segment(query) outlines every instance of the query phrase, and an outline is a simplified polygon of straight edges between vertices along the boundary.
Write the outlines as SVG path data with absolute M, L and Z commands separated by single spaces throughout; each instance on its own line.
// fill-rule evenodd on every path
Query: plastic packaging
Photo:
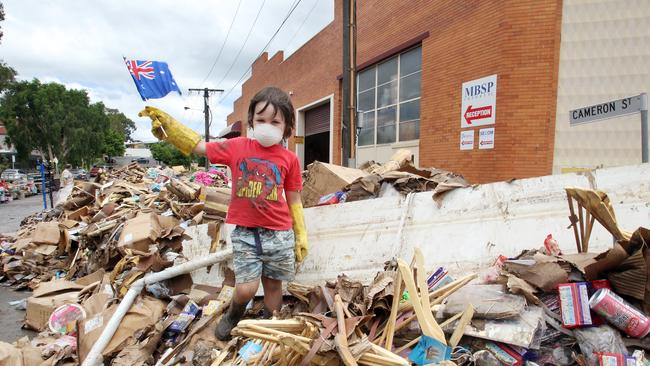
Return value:
M 480 273 L 479 278 L 480 283 L 488 284 L 495 283 L 499 277 L 504 264 L 508 259 L 506 256 L 500 255 L 495 261 L 493 265 Z
M 336 192 L 329 194 L 323 196 L 319 199 L 318 206 L 329 205 L 346 202 L 347 194 L 344 192 L 338 191 L 340 192 Z
M 85 318 L 86 316 L 85 310 L 80 305 L 74 304 L 65 304 L 54 310 L 50 316 L 49 321 L 49 327 L 53 332 L 65 334 L 71 333 L 72 334 L 76 333 L 76 322 Z
M 446 303 L 442 308 L 443 316 L 452 316 L 465 310 L 468 304 L 472 304 L 475 310 L 474 317 L 480 319 L 505 319 L 518 317 L 523 313 L 526 306 L 526 301 L 523 296 L 510 294 L 505 291 L 502 285 L 467 285 L 457 291 L 449 296 Z
M 562 253 L 557 242 L 552 236 L 553 235 L 549 234 L 544 241 L 544 246 L 546 250 L 547 254 L 554 256 L 561 255 Z
M 575 329 L 574 333 L 582 354 L 589 360 L 591 364 L 598 364 L 598 358 L 597 353 L 628 354 L 627 349 L 624 344 L 620 334 L 618 331 L 607 325 L 602 325 L 598 327 L 582 328 Z

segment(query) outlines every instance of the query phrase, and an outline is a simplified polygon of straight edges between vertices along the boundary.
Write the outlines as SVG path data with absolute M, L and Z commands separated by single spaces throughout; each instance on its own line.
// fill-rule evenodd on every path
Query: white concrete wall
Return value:
M 571 186 L 602 189 L 610 196 L 621 227 L 630 231 L 650 223 L 650 164 L 598 170 L 587 175 L 572 173 L 481 185 L 449 192 L 438 205 L 428 192 L 415 194 L 409 206 L 404 199 L 390 197 L 305 209 L 305 216 L 310 246 L 309 255 L 298 272 L 296 280 L 301 283 L 320 284 L 343 273 L 368 283 L 383 268 L 384 262 L 396 256 L 410 261 L 416 246 L 422 249 L 428 271 L 444 265 L 453 273 L 467 272 L 489 264 L 499 255 L 513 256 L 525 249 L 540 248 L 549 232 L 557 239 L 562 250 L 569 253 L 576 251 L 573 230 L 567 229 L 569 212 L 564 187 Z M 590 252 L 601 252 L 612 246 L 612 236 L 596 223 L 590 242 Z M 200 243 L 186 242 L 184 253 L 190 257 L 205 255 L 209 247 L 209 239 Z M 216 268 L 209 274 L 205 273 L 194 279 L 198 282 L 221 283 L 220 270 Z M 406 213 L 401 241 L 397 239 L 401 218 Z
M 650 91 L 650 0 L 563 0 L 563 7 L 556 121 L 553 173 L 558 173 L 567 168 L 593 168 L 599 166 L 616 166 L 641 163 L 640 115 L 636 114 L 569 128 L 569 110 L 631 96 Z

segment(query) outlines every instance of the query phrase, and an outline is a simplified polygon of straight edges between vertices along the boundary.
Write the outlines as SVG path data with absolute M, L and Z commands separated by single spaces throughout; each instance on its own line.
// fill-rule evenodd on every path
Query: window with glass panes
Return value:
M 359 73 L 357 81 L 358 97 L 357 101 L 359 134 L 358 139 L 358 146 L 393 143 L 399 141 L 419 140 L 420 110 L 421 51 L 421 46 L 409 50 L 371 67 Z

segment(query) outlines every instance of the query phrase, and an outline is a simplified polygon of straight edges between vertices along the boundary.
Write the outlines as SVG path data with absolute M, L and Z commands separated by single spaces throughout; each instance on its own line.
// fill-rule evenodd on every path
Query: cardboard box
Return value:
M 219 188 L 202 186 L 200 191 L 199 198 L 204 204 L 204 212 L 209 215 L 213 216 L 215 215 L 224 218 L 226 218 L 231 198 L 231 188 Z
M 53 221 L 49 222 L 42 222 L 37 225 L 34 233 L 32 237 L 32 242 L 39 244 L 58 245 L 61 239 L 61 230 L 59 226 L 58 222 Z
M 147 213 L 145 214 L 141 214 L 132 219 L 126 221 L 118 242 L 118 247 L 125 247 L 137 250 L 143 252 L 149 252 L 149 245 L 155 242 L 162 235 L 162 229 L 156 214 L 152 213 Z
M 126 344 L 129 339 L 140 330 L 155 325 L 163 315 L 165 308 L 164 302 L 151 297 L 143 297 L 137 299 L 120 323 L 115 333 L 107 346 L 102 353 L 104 357 L 120 351 Z M 117 303 L 99 313 L 87 316 L 87 318 L 78 322 L 78 352 L 80 363 L 83 363 L 93 345 L 97 340 L 101 334 L 104 328 L 117 308 Z
M 76 303 L 79 292 L 85 286 L 66 280 L 55 280 L 41 283 L 34 291 L 33 295 L 27 300 L 25 319 L 25 324 L 31 328 L 40 331 L 46 328 L 51 314 L 59 306 L 70 303 Z
M 305 207 L 311 207 L 317 205 L 321 196 L 343 190 L 343 188 L 357 179 L 369 175 L 366 172 L 358 169 L 348 168 L 336 165 L 318 162 L 315 162 L 309 165 L 307 175 L 303 184 L 302 197 L 302 202 Z

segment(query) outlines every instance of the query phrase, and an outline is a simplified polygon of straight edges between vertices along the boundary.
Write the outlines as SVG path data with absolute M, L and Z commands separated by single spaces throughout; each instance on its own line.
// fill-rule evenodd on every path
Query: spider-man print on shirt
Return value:
M 237 197 L 245 198 L 249 198 L 253 204 L 259 207 L 265 207 L 268 201 L 278 201 L 278 190 L 281 184 L 282 180 L 281 172 L 277 165 L 269 160 L 254 158 L 242 158 L 237 165 L 242 174 L 238 180 L 236 193 Z

